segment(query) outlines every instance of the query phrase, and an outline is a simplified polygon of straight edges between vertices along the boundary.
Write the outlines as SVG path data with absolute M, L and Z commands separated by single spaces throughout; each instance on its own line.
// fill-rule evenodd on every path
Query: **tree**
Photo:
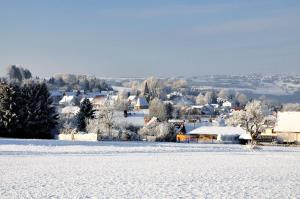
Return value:
M 145 85 L 147 82 L 147 88 L 148 86 L 150 96 L 150 100 L 151 100 L 155 98 L 160 98 L 162 90 L 162 82 L 159 80 L 153 77 L 151 77 L 146 80 L 145 80 L 143 85 Z
M 166 113 L 166 119 L 168 120 L 173 118 L 174 107 L 173 107 L 172 103 L 168 102 L 164 104 L 164 108 Z
M 217 103 L 217 97 L 215 92 L 213 91 L 208 91 L 207 93 L 206 91 L 204 98 L 205 96 L 205 100 L 208 104 L 212 104 Z
M 18 103 L 20 99 L 18 86 L 9 85 L 5 83 L 1 83 L 0 86 L 0 132 L 2 136 L 14 137 L 17 129 L 19 126 L 19 116 L 20 106 L 19 108 L 20 103 Z
M 282 110 L 282 111 L 287 112 L 285 111 L 290 111 L 295 112 L 296 111 L 300 111 L 300 104 L 296 103 L 286 103 L 288 104 L 284 104 Z
M 15 80 L 22 81 L 22 77 L 21 73 L 19 69 L 16 65 L 11 65 L 7 67 L 7 74 L 10 80 Z
M 245 110 L 235 111 L 232 116 L 227 122 L 229 125 L 236 126 L 240 125 L 243 128 L 250 134 L 251 138 L 251 144 L 254 144 L 257 137 L 264 124 L 265 119 L 264 121 L 265 116 L 263 112 L 263 109 L 260 101 L 255 100 L 251 102 L 250 102 L 246 105 Z
M 115 111 L 113 106 L 108 102 L 110 101 L 106 101 L 103 105 L 102 104 L 99 110 L 100 111 L 100 115 L 99 117 L 102 123 L 106 126 L 110 140 L 112 137 L 112 129 L 114 125 L 114 115 Z
M 236 104 L 238 107 L 243 106 L 245 106 L 247 104 L 248 100 L 247 96 L 245 94 L 241 93 L 236 93 L 236 97 L 235 95 L 236 100 Z
M 151 98 L 150 93 L 147 82 L 145 82 L 144 91 L 143 90 L 143 95 L 149 104 L 150 100 L 150 96 Z
M 26 79 L 30 79 L 32 76 L 31 72 L 27 69 L 21 68 L 23 67 L 18 67 L 15 65 L 11 65 L 7 67 L 7 74 L 10 80 L 17 80 L 21 82 L 22 81 Z
M 81 104 L 80 105 L 80 109 L 76 116 L 76 121 L 78 130 L 81 131 L 86 131 L 86 121 L 89 119 L 94 119 L 94 115 L 95 111 L 89 99 L 85 98 Z
M 224 100 L 228 100 L 230 96 L 230 94 L 228 90 L 223 89 L 219 91 L 221 92 L 218 93 L 218 97 L 222 98 Z
M 162 102 L 162 101 L 157 98 L 156 98 L 152 100 L 151 99 L 149 106 L 149 116 L 150 118 L 155 117 L 159 119 L 161 121 L 166 121 L 171 118 L 172 118 L 173 111 L 173 107 L 172 105 L 168 103 L 166 104 Z
M 205 96 L 200 93 L 196 98 L 196 104 L 200 105 L 204 105 L 208 103 L 207 102 Z
M 23 137 L 34 138 L 51 138 L 51 130 L 56 127 L 58 119 L 58 115 L 47 87 L 45 83 L 39 84 L 34 83 L 32 84 L 24 85 L 22 88 L 21 94 L 23 107 L 20 116 L 22 119 L 22 127 L 19 131 L 19 136 Z
M 3 136 L 13 137 L 30 138 L 51 138 L 51 130 L 56 126 L 58 118 L 55 107 L 52 105 L 52 101 L 48 90 L 45 84 L 34 84 L 25 84 L 24 86 L 3 84 L 0 85 L 0 121 L 1 131 L 4 135 Z

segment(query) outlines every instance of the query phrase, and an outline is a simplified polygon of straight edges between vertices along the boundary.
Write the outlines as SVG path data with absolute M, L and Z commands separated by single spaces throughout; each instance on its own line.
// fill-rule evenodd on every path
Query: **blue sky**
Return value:
M 9 64 L 20 64 L 32 70 L 36 75 L 47 76 L 58 73 L 69 73 L 102 76 L 126 76 L 130 77 L 143 76 L 188 76 L 214 74 L 240 74 L 257 73 L 274 74 L 283 73 L 300 74 L 300 1 L 282 0 L 222 1 L 169 1 L 165 0 L 137 1 L 63 0 L 0 0 L 0 75 L 4 74 L 5 66 Z

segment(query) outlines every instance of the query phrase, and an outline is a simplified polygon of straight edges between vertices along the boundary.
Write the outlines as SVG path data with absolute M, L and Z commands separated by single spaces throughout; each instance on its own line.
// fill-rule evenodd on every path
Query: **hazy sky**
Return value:
M 244 74 L 257 72 L 266 73 L 285 73 L 300 74 L 300 0 L 276 0 L 222 1 L 200 0 L 190 1 L 162 0 L 136 1 L 122 0 L 118 1 L 84 0 L 0 0 L 0 74 L 3 75 L 5 66 L 9 64 L 21 64 L 31 70 L 35 75 L 48 76 L 57 73 L 65 73 L 86 74 L 100 76 L 174 76 L 183 75 L 188 76 L 214 74 Z

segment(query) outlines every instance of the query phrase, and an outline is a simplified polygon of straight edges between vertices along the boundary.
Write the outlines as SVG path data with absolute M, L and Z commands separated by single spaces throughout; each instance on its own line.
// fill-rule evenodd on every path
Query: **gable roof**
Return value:
M 276 132 L 300 132 L 300 112 L 278 112 L 277 117 L 277 119 L 274 130 Z
M 188 133 L 189 134 L 196 134 L 201 135 L 199 134 L 217 135 L 238 135 L 245 134 L 246 132 L 245 130 L 240 127 L 235 127 L 227 126 L 223 127 L 211 126 L 203 126 L 198 128 L 197 128 Z
M 139 97 L 135 106 L 146 107 L 144 106 L 149 106 L 148 102 L 147 101 L 144 97 Z

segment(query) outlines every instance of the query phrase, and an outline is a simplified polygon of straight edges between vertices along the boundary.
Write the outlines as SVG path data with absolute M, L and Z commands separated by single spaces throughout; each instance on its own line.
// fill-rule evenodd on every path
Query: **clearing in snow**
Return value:
M 244 146 L 238 145 L 194 144 L 130 142 L 74 142 L 51 140 L 34 140 L 0 139 L 0 192 L 1 198 L 300 198 L 300 147 L 265 147 L 257 151 L 246 150 Z

